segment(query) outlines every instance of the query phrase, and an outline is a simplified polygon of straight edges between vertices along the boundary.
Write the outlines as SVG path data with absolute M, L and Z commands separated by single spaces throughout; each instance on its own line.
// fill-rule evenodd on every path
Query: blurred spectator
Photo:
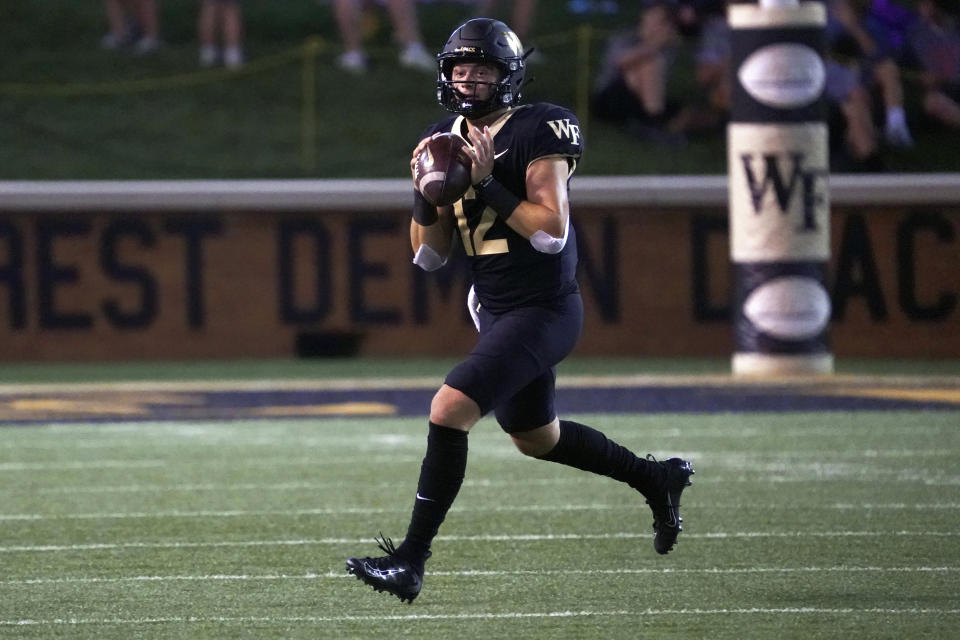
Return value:
M 829 58 L 826 62 L 826 78 L 825 97 L 830 113 L 828 120 L 831 131 L 830 142 L 847 155 L 857 169 L 872 168 L 879 169 L 879 143 L 878 132 L 873 119 L 871 94 L 860 81 L 858 73 Z
M 529 42 L 530 30 L 537 6 L 537 0 L 515 0 L 507 4 L 512 6 L 511 16 L 503 21 L 509 23 L 527 52 L 533 49 L 526 59 L 529 64 L 543 61 L 543 54 Z M 498 0 L 478 0 L 476 13 L 477 17 L 495 17 L 495 10 Z
M 903 106 L 903 88 L 900 69 L 895 60 L 899 43 L 895 29 L 877 27 L 884 23 L 876 18 L 877 13 L 882 11 L 886 3 L 878 5 L 876 11 L 869 0 L 829 0 L 827 34 L 831 58 L 849 67 L 855 68 L 860 82 L 869 89 L 877 87 L 880 92 L 885 114 L 884 136 L 887 142 L 893 146 L 904 147 L 913 147 L 913 139 L 908 127 Z
M 708 129 L 717 127 L 728 118 L 731 105 L 731 75 L 730 71 L 731 57 L 730 31 L 727 21 L 725 0 L 679 0 L 677 11 L 678 29 L 685 39 L 696 39 L 695 68 L 696 83 L 707 99 L 707 108 L 696 113 L 695 126 Z
M 203 67 L 211 67 L 221 59 L 221 50 L 218 46 L 218 35 L 222 44 L 222 62 L 229 70 L 241 67 L 244 61 L 243 46 L 243 37 L 244 27 L 240 0 L 201 0 L 198 22 L 198 31 L 200 43 L 199 63 Z
M 395 37 L 401 48 L 399 63 L 404 67 L 432 72 L 436 70 L 436 59 L 428 53 L 422 42 L 414 0 L 387 0 L 386 4 L 394 30 Z M 364 0 L 333 0 L 334 12 L 345 50 L 336 60 L 340 67 L 352 72 L 358 73 L 367 69 L 368 59 L 363 47 L 361 24 L 361 5 Z
M 625 124 L 632 134 L 654 141 L 675 144 L 683 143 L 687 134 L 715 131 L 727 119 L 730 106 L 730 47 L 725 0 L 655 0 L 645 3 L 635 32 L 610 38 L 595 90 L 593 104 L 596 115 L 602 119 Z M 669 77 L 679 46 L 684 39 L 696 40 L 695 67 L 697 87 L 703 95 L 687 95 L 682 104 L 668 96 Z
M 673 6 L 667 1 L 653 3 L 643 9 L 635 27 L 629 32 L 614 35 L 608 41 L 592 98 L 594 114 L 601 119 L 624 125 L 635 135 L 656 141 L 667 142 L 676 141 L 677 127 L 672 121 L 679 113 L 679 105 L 667 98 L 667 75 L 675 55 L 679 38 Z
M 104 4 L 110 31 L 100 40 L 103 49 L 113 50 L 132 45 L 134 53 L 141 55 L 156 51 L 159 47 L 159 20 L 156 0 L 105 0 Z
M 580 15 L 593 14 L 600 14 L 613 15 L 619 12 L 620 8 L 620 3 L 616 0 L 569 0 L 567 3 L 567 10 L 571 13 Z
M 922 104 L 925 115 L 942 124 L 960 129 L 960 39 L 955 14 L 950 13 L 957 10 L 956 0 L 917 0 L 917 18 L 906 32 L 905 61 L 919 71 L 923 93 Z
M 512 12 L 509 20 L 505 20 L 512 28 L 522 43 L 526 45 L 530 33 L 530 29 L 537 5 L 537 0 L 514 0 L 508 4 L 512 6 Z M 495 8 L 498 3 L 497 0 L 478 0 L 476 15 L 484 17 L 493 17 L 493 13 Z
M 892 0 L 870 0 L 868 10 L 864 15 L 864 22 L 870 32 L 881 42 L 885 42 L 892 52 L 899 58 L 906 41 L 906 30 L 916 17 L 915 12 Z

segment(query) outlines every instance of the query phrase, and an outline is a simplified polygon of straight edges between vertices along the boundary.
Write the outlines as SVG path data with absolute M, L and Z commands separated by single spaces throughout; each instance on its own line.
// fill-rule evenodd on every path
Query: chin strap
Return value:
M 531 76 L 525 76 L 524 80 L 520 83 L 517 89 L 518 93 L 522 92 L 527 86 L 531 84 L 535 81 L 535 77 Z M 522 60 L 526 66 L 528 58 L 535 52 L 535 47 L 531 47 L 526 50 L 522 56 Z

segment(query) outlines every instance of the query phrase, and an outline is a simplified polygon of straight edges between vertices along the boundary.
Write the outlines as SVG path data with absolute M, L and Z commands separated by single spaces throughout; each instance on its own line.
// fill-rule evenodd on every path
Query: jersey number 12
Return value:
M 468 256 L 491 255 L 509 253 L 508 241 L 504 238 L 486 240 L 484 237 L 496 220 L 498 214 L 488 207 L 484 209 L 480 220 L 475 229 L 471 230 L 464 212 L 464 203 L 475 201 L 473 188 L 470 188 L 461 200 L 457 201 L 453 206 L 455 216 L 465 251 Z

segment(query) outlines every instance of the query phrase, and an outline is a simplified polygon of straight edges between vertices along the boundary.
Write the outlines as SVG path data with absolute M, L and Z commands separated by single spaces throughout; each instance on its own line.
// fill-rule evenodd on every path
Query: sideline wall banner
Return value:
M 280 357 L 345 349 L 338 341 L 348 341 L 364 355 L 457 355 L 470 348 L 475 334 L 464 304 L 468 285 L 460 264 L 427 275 L 412 264 L 408 238 L 408 211 L 241 211 L 132 211 L 126 212 L 0 212 L 0 358 L 6 361 L 155 358 Z M 733 349 L 730 323 L 732 291 L 726 209 L 719 207 L 580 207 L 573 213 L 581 245 L 580 281 L 588 317 L 577 354 L 641 356 L 727 356 Z M 960 206 L 876 206 L 866 207 L 834 206 L 831 225 L 831 256 L 826 275 L 833 311 L 830 330 L 833 352 L 839 356 L 960 357 Z

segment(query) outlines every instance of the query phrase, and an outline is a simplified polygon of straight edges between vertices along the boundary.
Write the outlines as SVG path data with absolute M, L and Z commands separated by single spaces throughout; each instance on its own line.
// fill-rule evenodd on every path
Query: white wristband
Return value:
M 446 264 L 446 259 L 442 257 L 427 244 L 421 244 L 412 262 L 425 271 L 433 271 L 438 269 Z

